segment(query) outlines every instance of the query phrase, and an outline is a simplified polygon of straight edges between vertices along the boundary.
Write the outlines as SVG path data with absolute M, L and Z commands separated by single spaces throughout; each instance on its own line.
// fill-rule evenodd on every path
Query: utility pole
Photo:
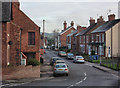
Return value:
M 43 56 L 44 54 L 44 50 L 45 38 L 45 34 L 44 36 L 45 30 L 45 20 L 43 20 Z
M 112 58 L 112 45 L 113 47 L 112 43 L 113 39 L 112 41 L 112 26 L 111 29 L 111 60 Z

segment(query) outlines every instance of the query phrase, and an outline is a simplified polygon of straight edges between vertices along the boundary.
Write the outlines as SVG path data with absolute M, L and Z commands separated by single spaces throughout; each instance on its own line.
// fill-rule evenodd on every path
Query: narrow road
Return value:
M 103 85 L 104 87 L 105 88 L 117 88 L 119 87 L 114 87 L 119 85 L 118 82 L 118 78 L 115 76 L 111 75 L 111 74 L 97 69 L 92 67 L 88 62 L 85 62 L 85 64 L 75 63 L 72 62 L 72 60 L 66 60 L 65 57 L 59 57 L 63 59 L 64 59 L 67 64 L 68 64 L 69 68 L 69 74 L 68 78 L 67 76 L 61 76 L 55 77 L 51 79 L 42 80 L 36 81 L 26 84 L 20 85 L 21 86 L 43 86 L 41 87 L 45 86 L 49 86 L 51 88 L 50 86 L 58 87 L 59 86 L 67 88 L 75 88 L 73 87 L 77 86 L 81 88 L 80 86 L 88 86 L 86 87 L 90 86 L 92 87 L 93 86 L 97 86 L 96 88 L 99 86 L 101 88 Z M 45 60 L 49 63 L 50 58 L 55 57 L 53 56 L 58 56 L 57 53 L 57 51 L 53 51 L 49 50 L 51 51 L 46 50 L 46 54 L 45 54 L 46 59 Z

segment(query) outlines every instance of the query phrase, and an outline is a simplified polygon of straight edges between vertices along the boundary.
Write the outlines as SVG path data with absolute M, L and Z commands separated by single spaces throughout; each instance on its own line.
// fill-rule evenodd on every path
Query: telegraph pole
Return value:
M 45 33 L 45 20 L 43 20 L 43 53 L 44 53 L 44 49 L 45 39 L 44 31 Z M 43 54 L 43 55 L 44 55 L 44 54 Z

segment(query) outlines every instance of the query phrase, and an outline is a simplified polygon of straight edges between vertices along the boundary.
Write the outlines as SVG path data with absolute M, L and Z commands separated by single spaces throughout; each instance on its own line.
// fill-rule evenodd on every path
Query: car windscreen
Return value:
M 69 53 L 68 56 L 75 56 L 71 53 Z
M 67 54 L 65 52 L 61 52 L 63 54 Z
M 67 66 L 65 65 L 56 65 L 56 68 L 65 68 Z
M 84 57 L 80 56 L 79 57 L 75 57 L 81 59 Z

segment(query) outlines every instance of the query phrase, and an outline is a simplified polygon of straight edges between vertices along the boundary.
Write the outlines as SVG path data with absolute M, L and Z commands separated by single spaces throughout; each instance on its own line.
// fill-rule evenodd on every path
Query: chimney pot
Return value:
M 67 26 L 67 24 L 65 20 L 63 24 L 64 26 L 64 30 L 66 30 Z
M 74 26 L 74 22 L 72 20 L 71 22 L 71 26 Z
M 90 18 L 89 22 L 90 20 L 90 25 L 95 24 L 95 18 L 94 20 L 91 16 Z
M 115 14 L 110 14 L 108 17 L 109 22 L 110 21 L 115 20 Z

